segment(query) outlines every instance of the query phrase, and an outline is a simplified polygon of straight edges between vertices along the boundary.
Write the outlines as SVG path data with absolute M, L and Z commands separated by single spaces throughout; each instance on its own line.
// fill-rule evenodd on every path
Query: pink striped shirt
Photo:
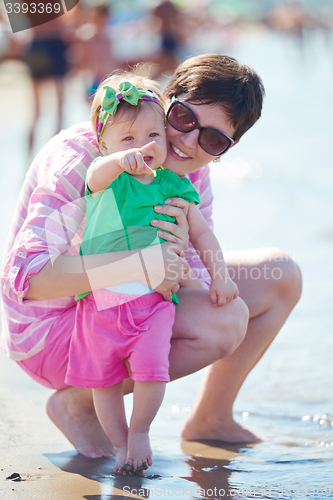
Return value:
M 23 300 L 29 286 L 28 278 L 38 273 L 51 258 L 65 253 L 71 255 L 77 254 L 82 240 L 82 232 L 84 224 L 84 186 L 87 169 L 95 157 L 99 156 L 94 134 L 89 123 L 85 122 L 60 133 L 45 145 L 32 164 L 28 172 L 19 196 L 9 237 L 6 245 L 1 284 L 2 302 L 1 307 L 3 328 L 1 346 L 7 352 L 9 357 L 17 361 L 29 358 L 42 350 L 47 336 L 53 325 L 62 312 L 76 304 L 74 297 L 69 297 L 43 301 Z M 212 195 L 209 177 L 209 167 L 205 166 L 201 170 L 187 175 L 198 190 L 202 201 L 200 208 L 207 222 L 212 228 Z M 209 281 L 209 275 L 192 246 L 187 250 L 186 257 L 198 276 L 205 281 Z

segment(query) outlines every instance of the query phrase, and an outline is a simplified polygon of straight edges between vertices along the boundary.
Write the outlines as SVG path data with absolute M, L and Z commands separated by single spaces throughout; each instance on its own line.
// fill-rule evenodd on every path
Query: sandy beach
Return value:
M 132 498 L 169 497 L 191 498 L 198 489 L 207 489 L 215 487 L 222 491 L 231 488 L 227 481 L 231 471 L 224 468 L 238 453 L 239 447 L 231 446 L 224 448 L 217 443 L 206 444 L 202 443 L 181 442 L 179 438 L 180 425 L 189 408 L 173 405 L 174 394 L 169 390 L 158 418 L 153 424 L 152 435 L 152 442 L 154 449 L 154 463 L 147 473 L 144 479 L 132 476 L 120 477 L 112 473 L 114 458 L 88 459 L 78 454 L 45 415 L 45 404 L 50 391 L 40 387 L 32 381 L 1 353 L 0 371 L 1 415 L 0 488 L 1 498 L 5 500 L 11 498 L 35 500 L 74 500 L 78 499 L 97 500 L 115 499 L 123 496 Z M 202 477 L 203 469 L 212 469 L 215 473 L 219 472 L 218 480 L 213 483 L 208 475 Z M 130 408 L 130 396 L 127 400 L 127 407 Z M 187 388 L 183 387 L 179 388 L 180 394 Z M 14 479 L 6 479 L 12 475 Z
M 333 99 L 332 41 L 318 34 L 309 39 L 303 51 L 291 41 L 273 34 L 263 33 L 241 40 L 230 54 L 256 68 L 265 83 L 267 95 L 262 119 L 220 163 L 212 166 L 216 233 L 225 251 L 266 246 L 283 247 L 300 264 L 304 277 L 304 292 L 301 301 L 273 344 L 245 382 L 235 406 L 235 418 L 266 439 L 256 446 L 225 446 L 220 443 L 190 443 L 180 441 L 180 429 L 193 404 L 203 376 L 203 371 L 168 385 L 165 399 L 151 430 L 154 461 L 145 478 L 131 477 L 115 477 L 112 473 L 114 459 L 88 459 L 79 455 L 46 416 L 45 405 L 51 391 L 37 385 L 0 351 L 0 498 L 24 500 L 108 500 L 128 496 L 135 498 L 283 498 L 333 498 L 332 465 L 333 461 L 332 328 L 333 269 L 332 262 L 333 234 L 333 179 L 331 147 Z M 0 90 L 8 96 L 1 104 L 0 122 L 1 184 L 4 188 L 1 199 L 1 251 L 4 246 L 16 200 L 27 165 L 26 153 L 27 129 L 31 113 L 29 80 L 23 66 L 9 63 L 5 72 L 0 66 Z M 88 112 L 77 91 L 69 106 L 70 92 L 67 88 L 66 126 L 86 118 Z M 52 135 L 52 129 L 43 126 L 54 120 L 53 100 L 48 98 L 39 128 L 37 149 Z M 12 106 L 21 111 L 20 120 L 13 120 Z M 125 399 L 127 412 L 131 407 L 131 396 Z M 17 482 L 6 478 L 15 473 L 19 474 Z M 13 81 L 17 74 L 23 75 L 19 81 Z

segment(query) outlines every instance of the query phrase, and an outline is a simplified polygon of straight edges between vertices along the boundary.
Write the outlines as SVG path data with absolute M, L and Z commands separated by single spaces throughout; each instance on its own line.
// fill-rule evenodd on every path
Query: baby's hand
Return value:
M 228 278 L 222 279 L 221 278 L 212 280 L 210 288 L 210 295 L 211 301 L 214 307 L 219 306 L 223 306 L 230 301 L 238 297 L 239 293 L 237 285 L 232 281 L 230 277 L 226 277 Z
M 119 166 L 127 172 L 131 174 L 135 174 L 139 175 L 143 173 L 150 174 L 154 171 L 145 163 L 144 158 L 151 149 L 155 146 L 156 142 L 153 141 L 140 148 L 135 148 L 123 151 L 117 153 L 117 159 Z

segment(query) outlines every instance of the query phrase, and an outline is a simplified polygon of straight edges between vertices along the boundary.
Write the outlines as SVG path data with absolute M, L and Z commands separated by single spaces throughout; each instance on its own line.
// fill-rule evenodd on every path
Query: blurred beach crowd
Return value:
M 178 64 L 188 56 L 208 52 L 229 53 L 239 42 L 244 32 L 269 30 L 280 33 L 294 40 L 301 50 L 314 33 L 320 31 L 329 39 L 333 30 L 333 2 L 329 0 L 307 0 L 290 2 L 281 0 L 180 0 L 176 1 L 140 0 L 125 0 L 98 2 L 82 0 L 68 13 L 48 23 L 13 34 L 3 0 L 0 4 L 0 77 L 15 71 L 30 80 L 30 121 L 27 145 L 29 152 L 33 150 L 37 123 L 41 113 L 41 96 L 45 85 L 53 85 L 56 92 L 57 110 L 54 127 L 54 133 L 64 128 L 63 117 L 64 94 L 67 87 L 77 94 L 77 86 L 70 83 L 78 81 L 83 100 L 88 104 L 102 79 L 116 69 L 127 68 L 141 62 L 149 63 L 151 76 L 162 80 L 175 69 Z M 25 24 L 29 28 L 29 17 Z M 11 80 L 4 78 L 7 83 Z

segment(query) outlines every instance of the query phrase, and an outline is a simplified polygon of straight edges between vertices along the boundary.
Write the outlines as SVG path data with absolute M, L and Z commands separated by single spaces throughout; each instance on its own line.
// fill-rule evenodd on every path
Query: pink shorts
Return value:
M 64 382 L 67 369 L 69 348 L 75 322 L 76 310 L 76 304 L 74 306 L 62 312 L 55 322 L 47 337 L 45 345 L 42 351 L 27 359 L 22 361 L 18 361 L 17 364 L 34 380 L 45 387 L 56 390 L 60 390 L 69 386 Z
M 69 357 L 67 373 L 65 381 L 69 385 L 91 388 L 101 388 L 110 386 L 119 382 L 129 376 L 125 362 L 127 358 L 130 366 L 132 379 L 136 381 L 169 381 L 169 364 L 168 359 L 175 313 L 175 305 L 166 301 L 158 292 L 136 298 L 129 302 L 121 303 L 123 296 L 104 290 L 99 290 L 80 300 L 77 306 L 76 319 L 69 350 Z M 97 310 L 95 300 L 107 307 L 116 297 L 122 305 Z
M 68 385 L 65 380 L 67 369 L 70 343 L 73 331 L 75 325 L 77 304 L 72 307 L 63 311 L 57 319 L 49 333 L 43 350 L 35 355 L 25 360 L 16 362 L 30 377 L 38 383 L 48 388 L 56 390 L 65 389 Z M 202 279 L 198 276 L 204 288 L 209 290 L 209 283 Z

